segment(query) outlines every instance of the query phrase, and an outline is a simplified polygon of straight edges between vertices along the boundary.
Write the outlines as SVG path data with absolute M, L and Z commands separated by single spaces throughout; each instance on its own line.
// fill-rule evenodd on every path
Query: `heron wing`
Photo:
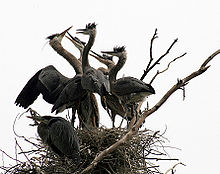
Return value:
M 56 148 L 66 156 L 70 158 L 74 158 L 74 155 L 77 155 L 79 152 L 79 144 L 77 136 L 73 128 L 70 123 L 66 120 L 60 117 L 56 117 L 55 119 L 50 120 L 49 125 L 48 123 L 49 129 L 49 134 L 51 142 Z M 60 119 L 57 119 L 58 118 Z
M 132 93 L 136 93 L 145 92 L 154 93 L 154 89 L 148 84 L 138 79 L 131 77 L 126 77 L 118 79 L 114 86 L 114 93 L 119 96 L 127 95 Z
M 80 99 L 88 92 L 82 88 L 81 83 L 81 76 L 79 76 L 77 75 L 68 82 L 68 83 L 65 87 L 60 94 L 58 98 L 54 104 L 53 109 L 52 107 L 52 111 L 53 113 L 56 109 L 58 111 L 56 112 L 60 112 L 64 109 L 69 108 L 73 106 L 80 101 Z
M 15 104 L 26 109 L 29 106 L 36 100 L 40 93 L 41 92 L 37 89 L 38 77 L 39 75 L 42 71 L 42 69 L 38 71 L 27 83 L 17 97 L 15 101 Z

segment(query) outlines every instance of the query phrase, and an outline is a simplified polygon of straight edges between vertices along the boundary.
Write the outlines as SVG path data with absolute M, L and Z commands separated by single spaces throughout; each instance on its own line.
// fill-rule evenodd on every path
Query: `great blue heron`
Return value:
M 81 82 L 84 89 L 86 89 L 92 92 L 96 92 L 97 93 L 101 96 L 103 96 L 110 92 L 109 80 L 108 79 L 100 70 L 96 70 L 96 69 L 90 66 L 88 58 L 89 52 L 91 48 L 94 43 L 96 34 L 96 24 L 94 23 L 90 23 L 88 24 L 87 24 L 85 29 L 79 29 L 78 28 L 77 33 L 81 33 L 90 36 L 88 41 L 83 50 L 82 61 L 82 63 L 83 73 Z
M 52 112 L 56 110 L 56 113 L 62 112 L 63 110 L 68 108 L 72 108 L 73 116 L 74 119 L 75 117 L 75 112 L 77 111 L 79 119 L 80 125 L 82 127 L 98 127 L 99 125 L 99 111 L 96 98 L 95 95 L 84 89 L 83 89 L 81 85 L 82 67 L 81 59 L 78 59 L 73 55 L 63 48 L 61 42 L 64 35 L 60 35 L 65 32 L 65 33 L 68 32 L 68 29 L 66 30 L 60 34 L 55 34 L 51 36 L 47 37 L 50 39 L 50 44 L 53 49 L 70 63 L 74 69 L 76 73 L 75 77 L 69 81 L 68 85 L 66 85 L 59 97 L 54 104 L 53 109 L 52 107 Z M 80 57 L 82 57 L 82 49 L 79 44 L 75 43 L 74 45 L 79 49 L 80 53 Z M 87 110 L 86 112 L 83 110 Z
M 117 56 L 119 59 L 117 63 L 114 67 L 110 69 L 109 76 L 111 93 L 118 97 L 121 101 L 123 103 L 127 106 L 131 107 L 132 111 L 133 112 L 136 105 L 141 102 L 148 96 L 152 94 L 155 94 L 155 91 L 153 87 L 149 84 L 147 84 L 140 80 L 133 77 L 125 77 L 117 79 L 116 78 L 118 71 L 122 68 L 125 63 L 127 58 L 127 54 L 124 46 L 122 47 L 115 47 L 113 51 L 104 51 L 101 53 L 109 54 L 113 56 Z
M 112 125 L 114 128 L 115 117 L 117 114 L 124 118 L 125 118 L 125 115 L 126 111 L 122 104 L 120 103 L 118 98 L 115 95 L 111 94 L 106 94 L 105 97 L 101 97 L 101 102 L 104 109 L 106 109 L 112 120 Z M 100 62 L 106 65 L 107 67 L 108 68 L 101 67 L 97 68 L 101 71 L 107 76 L 110 70 L 115 64 L 113 60 L 113 56 L 110 56 L 106 54 L 100 55 L 91 50 L 90 49 L 91 53 L 88 55 L 90 55 L 95 58 Z M 67 32 L 69 36 L 65 36 L 79 49 L 80 53 L 82 53 L 85 46 L 85 42 L 82 41 L 76 37 L 74 37 L 68 32 Z M 127 118 L 130 122 L 131 118 L 132 120 L 131 111 L 128 111 L 127 115 L 126 113 L 126 120 Z M 111 111 L 111 113 L 109 113 L 109 108 Z M 84 109 L 87 110 L 89 109 Z
M 57 154 L 61 157 L 66 157 L 73 160 L 75 164 L 79 164 L 81 159 L 80 154 L 80 147 L 78 139 L 75 131 L 69 121 L 68 121 L 61 117 L 43 116 L 28 116 L 28 118 L 34 119 L 38 126 L 37 131 L 43 143 L 47 145 Z
M 51 104 L 54 104 L 60 94 L 70 79 L 62 75 L 53 65 L 50 65 L 40 70 L 29 80 L 16 99 L 15 104 L 19 106 L 24 107 L 25 109 L 33 103 L 37 98 L 40 94 L 42 94 L 44 100 Z M 58 53 L 62 52 L 60 47 L 58 43 L 61 42 L 61 41 L 65 34 L 71 27 L 59 34 L 55 34 L 48 37 L 49 40 L 50 38 L 50 45 L 55 48 Z M 78 72 L 82 72 L 82 70 L 81 66 L 75 66 L 75 63 L 72 61 L 69 62 L 74 66 L 76 71 Z M 66 52 L 66 55 L 71 53 Z M 65 57 L 70 57 L 69 55 Z
M 57 104 L 63 104 L 66 106 L 72 106 L 68 103 L 72 102 L 75 97 L 73 92 L 73 88 L 78 90 L 81 83 L 78 78 L 82 72 L 82 65 L 80 61 L 73 55 L 67 51 L 63 48 L 61 42 L 65 34 L 71 27 L 59 34 L 54 34 L 48 37 L 50 45 L 55 51 L 66 59 L 72 66 L 76 72 L 76 76 L 73 78 L 68 78 L 62 75 L 54 66 L 50 65 L 40 70 L 29 80 L 16 99 L 15 104 L 20 106 L 26 108 L 32 104 L 37 98 L 41 94 L 43 95 L 43 99 L 49 103 L 54 105 L 57 100 L 59 101 L 56 104 L 57 109 L 58 108 L 63 106 Z M 97 127 L 97 123 L 99 123 L 99 115 L 98 106 L 86 106 L 92 110 L 90 115 L 79 115 L 84 120 L 84 124 L 90 124 L 90 126 Z M 88 97 L 83 95 L 82 98 L 89 100 L 94 100 L 90 102 L 82 102 L 84 105 L 92 103 L 94 104 L 97 103 L 96 99 L 92 94 Z M 61 98 L 71 99 L 65 103 L 60 103 L 60 99 L 59 99 L 61 92 L 63 93 Z M 78 113 L 84 113 L 80 110 L 84 107 L 73 108 L 73 113 L 74 113 L 73 117 L 75 117 L 75 113 L 77 108 Z M 96 124 L 92 124 L 94 123 L 89 121 L 92 120 L 96 120 Z M 82 95 L 86 91 L 82 89 Z M 67 93 L 71 91 L 73 93 Z M 77 100 L 75 103 L 79 102 Z M 64 90 L 66 92 L 62 92 Z M 65 107 L 68 108 L 70 107 Z

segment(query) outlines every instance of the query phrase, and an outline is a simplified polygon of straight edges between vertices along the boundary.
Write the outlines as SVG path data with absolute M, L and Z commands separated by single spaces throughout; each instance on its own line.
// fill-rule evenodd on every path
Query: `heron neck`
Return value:
M 85 70 L 87 67 L 91 67 L 90 66 L 88 58 L 89 52 L 94 43 L 96 34 L 95 32 L 91 34 L 90 35 L 88 42 L 84 48 L 83 51 L 82 58 L 82 62 L 83 72 L 85 72 Z
M 111 86 L 116 80 L 117 74 L 119 70 L 123 67 L 125 63 L 127 58 L 126 53 L 125 53 L 118 57 L 119 59 L 116 65 L 111 68 L 109 72 L 109 76 L 110 84 Z
M 60 55 L 66 59 L 74 69 L 77 75 L 78 74 L 82 74 L 82 70 L 81 63 L 76 57 L 69 52 L 63 48 L 62 44 L 57 40 L 51 40 L 50 43 L 51 47 Z

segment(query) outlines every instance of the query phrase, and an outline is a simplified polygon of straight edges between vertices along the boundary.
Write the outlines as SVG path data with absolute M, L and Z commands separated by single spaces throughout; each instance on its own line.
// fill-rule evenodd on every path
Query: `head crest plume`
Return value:
M 113 48 L 114 52 L 121 52 L 125 51 L 125 46 L 122 46 L 120 47 L 117 46 Z
M 86 29 L 91 29 L 96 28 L 96 24 L 94 23 L 90 23 L 86 25 Z
M 58 35 L 59 34 L 53 34 L 49 36 L 45 39 L 53 40 L 52 39 Z

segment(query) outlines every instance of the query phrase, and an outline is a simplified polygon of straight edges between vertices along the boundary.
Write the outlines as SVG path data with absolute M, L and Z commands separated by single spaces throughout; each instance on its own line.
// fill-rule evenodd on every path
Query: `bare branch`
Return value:
M 184 166 L 187 166 L 181 162 L 180 162 L 176 164 L 171 168 L 166 171 L 165 174 L 168 174 L 168 172 L 172 171 L 172 174 L 174 169 L 177 165 L 179 165 L 180 164 Z
M 156 27 L 155 32 L 151 40 L 150 47 L 150 60 L 147 66 L 146 70 L 149 69 L 150 66 L 153 60 L 153 43 L 156 38 L 158 38 L 157 33 L 157 29 Z
M 192 79 L 200 75 L 206 71 L 210 66 L 206 66 L 208 62 L 214 58 L 214 57 L 220 53 L 220 50 L 218 50 L 206 59 L 200 68 L 196 71 L 192 73 L 183 79 L 178 81 L 177 84 L 176 84 L 171 88 L 167 92 L 160 100 L 157 104 L 150 109 L 146 111 L 144 111 L 141 117 L 128 133 L 126 133 L 124 137 L 123 137 L 118 141 L 114 144 L 109 147 L 97 155 L 96 157 L 88 167 L 81 172 L 81 174 L 88 173 L 97 165 L 100 160 L 101 160 L 108 154 L 115 150 L 119 146 L 123 144 L 127 141 L 131 139 L 133 135 L 137 133 L 138 130 L 141 126 L 147 117 L 149 116 L 161 107 L 173 93 L 179 89 Z M 174 45 L 177 40 L 173 42 L 173 43 L 170 47 L 171 49 L 173 44 Z M 169 48 L 167 52 L 169 52 L 170 49 Z
M 6 152 L 0 149 L 1 152 L 11 159 L 20 163 L 23 163 L 17 159 L 12 157 L 6 153 Z
M 30 108 L 26 110 L 26 111 L 19 115 L 20 114 L 17 115 L 14 121 L 13 126 L 13 131 L 16 137 L 24 139 L 26 142 L 30 143 L 36 147 L 40 147 L 35 143 L 34 143 L 29 140 L 24 136 L 18 135 L 15 130 L 15 125 L 18 118 L 19 118 L 26 113 L 30 111 L 31 114 L 36 114 L 40 115 L 38 113 Z
M 159 74 L 163 73 L 168 70 L 171 64 L 178 59 L 181 58 L 187 54 L 188 53 L 185 53 L 177 57 L 170 62 L 169 63 L 165 69 L 161 71 L 157 71 L 157 72 L 150 82 L 149 84 L 153 84 L 152 83 Z
M 152 66 L 149 65 L 150 64 L 151 64 L 152 59 L 151 59 L 145 71 L 144 72 L 144 73 L 140 79 L 141 80 L 143 80 L 151 69 L 152 69 L 158 64 L 159 64 L 160 61 L 168 54 L 169 54 L 170 51 L 175 44 L 178 40 L 179 39 L 175 39 L 165 53 L 156 60 Z M 152 56 L 152 53 L 151 54 Z

